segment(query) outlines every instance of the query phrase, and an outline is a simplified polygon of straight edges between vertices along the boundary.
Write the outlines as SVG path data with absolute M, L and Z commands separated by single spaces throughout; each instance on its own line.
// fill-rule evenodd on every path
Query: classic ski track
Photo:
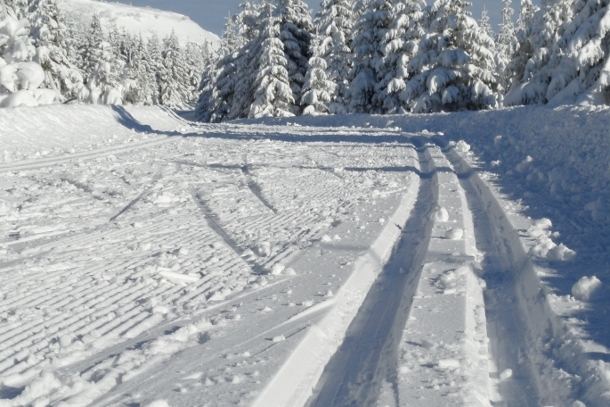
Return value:
M 490 250 L 489 267 L 492 271 L 490 276 L 483 275 L 491 289 L 486 294 L 486 302 L 491 304 L 487 323 L 491 333 L 490 353 L 496 365 L 492 366 L 492 382 L 496 388 L 491 390 L 501 400 L 494 400 L 494 406 L 534 406 L 543 405 L 572 406 L 577 401 L 584 401 L 587 406 L 604 407 L 603 395 L 610 393 L 610 380 L 594 361 L 588 359 L 581 339 L 573 336 L 553 311 L 546 296 L 546 291 L 537 275 L 536 267 L 527 254 L 527 247 L 520 237 L 515 223 L 524 220 L 509 218 L 495 192 L 452 146 L 446 147 L 446 143 L 442 141 L 438 144 L 444 146 L 446 155 L 460 174 L 461 182 L 468 191 L 469 204 L 475 209 L 477 233 L 488 239 L 481 247 Z M 514 379 L 499 381 L 496 375 L 502 372 L 503 368 L 513 369 Z M 513 328 L 511 338 L 505 338 L 495 332 L 506 332 Z M 493 273 L 494 269 L 505 272 L 500 275 Z M 518 347 L 513 341 L 516 335 L 519 341 Z M 551 345 L 555 350 L 547 350 L 546 345 Z
M 515 301 L 516 294 L 515 279 L 518 272 L 515 268 L 510 248 L 502 231 L 498 230 L 487 205 L 482 201 L 480 187 L 472 181 L 473 172 L 461 170 L 458 174 L 459 181 L 466 194 L 469 208 L 472 214 L 477 250 L 485 256 L 482 265 L 482 276 L 487 286 L 484 294 L 487 329 L 489 340 L 489 368 L 490 400 L 493 406 L 520 407 L 532 407 L 540 405 L 541 400 L 537 389 L 531 384 L 536 382 L 531 361 L 520 354 L 527 348 L 526 332 L 523 328 L 524 324 L 519 308 Z M 462 168 L 462 164 L 452 150 L 445 150 L 445 155 L 456 169 Z M 512 378 L 500 380 L 500 374 L 507 369 L 512 370 Z
M 386 380 L 395 381 L 397 352 L 402 330 L 406 322 L 422 267 L 422 263 L 430 236 L 432 225 L 431 215 L 436 208 L 438 192 L 438 179 L 433 162 L 426 155 L 427 145 L 418 153 L 421 177 L 417 200 L 406 224 L 402 228 L 400 240 L 396 244 L 392 256 L 370 290 L 365 300 L 349 328 L 343 343 L 326 367 L 307 406 L 316 407 L 359 405 L 364 406 L 373 405 L 379 396 L 382 384 Z

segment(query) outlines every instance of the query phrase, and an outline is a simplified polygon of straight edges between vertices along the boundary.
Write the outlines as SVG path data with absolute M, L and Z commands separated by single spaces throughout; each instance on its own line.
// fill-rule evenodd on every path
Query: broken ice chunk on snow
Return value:
M 462 238 L 464 234 L 464 230 L 460 228 L 452 228 L 448 230 L 447 230 L 444 235 L 445 238 L 453 240 L 457 240 L 462 239 Z
M 445 222 L 449 220 L 449 214 L 446 208 L 442 207 L 441 207 L 436 211 L 435 216 L 435 220 L 438 222 Z
M 280 335 L 276 336 L 272 338 L 272 342 L 281 342 L 285 340 L 285 336 L 283 335 Z
M 168 403 L 164 400 L 157 400 L 145 406 L 148 407 L 170 407 Z
M 572 294 L 577 300 L 586 301 L 592 298 L 596 291 L 602 286 L 602 282 L 595 276 L 590 277 L 586 276 L 581 278 L 578 282 L 573 285 L 572 290 Z
M 576 254 L 576 252 L 570 249 L 563 244 L 559 244 L 551 249 L 546 257 L 550 260 L 556 260 L 560 261 L 571 260 Z

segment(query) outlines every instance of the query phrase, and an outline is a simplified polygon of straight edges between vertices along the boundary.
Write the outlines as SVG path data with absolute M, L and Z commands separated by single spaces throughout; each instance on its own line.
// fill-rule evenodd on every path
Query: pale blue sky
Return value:
M 118 0 L 119 2 L 136 6 L 149 6 L 164 10 L 173 11 L 187 15 L 193 20 L 200 24 L 203 28 L 216 34 L 220 35 L 224 26 L 225 18 L 230 12 L 233 14 L 239 10 L 238 6 L 244 0 Z M 484 7 L 488 10 L 492 25 L 497 29 L 496 25 L 501 21 L 501 11 L 502 5 L 501 0 L 470 0 L 474 4 L 470 9 L 474 17 L 478 20 Z M 322 0 L 305 0 L 315 12 L 317 10 Z M 513 0 L 513 5 L 516 14 L 520 3 L 518 0 Z

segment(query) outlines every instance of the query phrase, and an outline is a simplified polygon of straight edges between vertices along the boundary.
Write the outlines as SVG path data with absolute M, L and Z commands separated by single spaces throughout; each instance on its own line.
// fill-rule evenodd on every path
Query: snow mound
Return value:
M 176 13 L 149 8 L 144 8 L 116 3 L 108 3 L 91 0 L 60 0 L 59 5 L 69 16 L 88 25 L 94 14 L 98 13 L 105 25 L 114 22 L 120 28 L 124 28 L 130 33 L 136 35 L 141 33 L 145 36 L 149 36 L 155 31 L 161 39 L 167 37 L 174 30 L 181 44 L 184 45 L 189 42 L 200 43 L 207 41 L 212 43 L 214 47 L 219 46 L 219 37 L 212 33 L 205 30 L 186 16 Z
M 585 276 L 580 279 L 573 286 L 571 291 L 574 298 L 581 301 L 586 301 L 590 300 L 593 296 L 602 286 L 602 282 L 595 276 L 589 277 Z

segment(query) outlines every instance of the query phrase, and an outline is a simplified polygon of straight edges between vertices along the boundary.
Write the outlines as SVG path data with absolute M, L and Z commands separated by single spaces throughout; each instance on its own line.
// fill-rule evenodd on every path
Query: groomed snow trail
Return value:
M 421 272 L 421 264 L 430 235 L 432 223 L 431 216 L 436 208 L 439 188 L 437 170 L 427 157 L 427 139 L 418 139 L 420 151 L 417 169 L 421 180 L 416 202 L 406 225 L 395 225 L 402 233 L 392 256 L 373 285 L 348 330 L 342 345 L 326 367 L 308 405 L 314 407 L 352 405 L 370 405 L 378 399 L 383 385 L 389 383 L 393 390 L 396 384 L 395 379 L 398 344 L 414 294 L 414 288 Z
M 395 129 L 190 124 L 161 110 L 82 108 L 89 118 L 102 111 L 102 127 L 73 151 L 56 135 L 45 141 L 50 152 L 38 154 L 27 134 L 20 135 L 28 149 L 7 151 L 0 172 L 0 407 L 37 405 L 66 406 L 145 406 L 163 400 L 172 407 L 245 405 L 257 407 L 318 406 L 487 406 L 607 407 L 610 387 L 605 366 L 587 358 L 594 344 L 575 334 L 548 304 L 551 294 L 538 277 L 552 273 L 553 263 L 540 264 L 528 252 L 540 249 L 540 233 L 530 231 L 533 221 L 519 214 L 519 205 L 501 196 L 490 175 L 477 171 L 476 158 L 467 148 L 432 133 L 408 134 Z M 79 135 L 71 128 L 67 141 Z

